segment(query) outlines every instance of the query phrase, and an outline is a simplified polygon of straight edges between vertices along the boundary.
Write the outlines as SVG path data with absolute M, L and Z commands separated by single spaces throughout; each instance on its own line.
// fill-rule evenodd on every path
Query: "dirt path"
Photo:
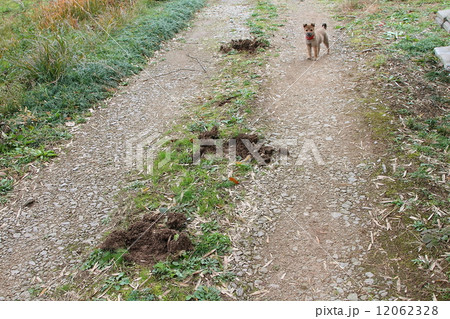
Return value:
M 233 256 L 239 278 L 235 288 L 237 296 L 242 299 L 273 300 L 326 300 L 387 299 L 387 291 L 377 287 L 378 279 L 365 264 L 365 256 L 370 244 L 369 212 L 372 208 L 366 191 L 368 182 L 367 168 L 373 156 L 371 152 L 373 141 L 366 135 L 355 100 L 356 83 L 352 82 L 352 74 L 356 69 L 358 57 L 347 49 L 341 34 L 334 31 L 335 22 L 327 12 L 317 1 L 281 1 L 277 4 L 286 5 L 286 10 L 280 14 L 287 21 L 273 41 L 273 52 L 278 52 L 279 56 L 271 60 L 264 92 L 257 104 L 260 110 L 255 127 L 263 126 L 270 141 L 283 145 L 282 139 L 290 140 L 288 165 L 275 164 L 263 174 L 256 174 L 254 180 L 245 186 L 249 192 L 245 201 L 238 206 L 237 213 L 250 222 L 235 233 L 234 240 L 241 243 L 235 249 Z M 331 45 L 331 56 L 323 55 L 318 62 L 307 61 L 302 24 L 312 22 L 320 24 L 327 22 Z
M 279 13 L 287 20 L 272 41 L 274 55 L 266 71 L 265 90 L 256 103 L 258 107 L 254 120 L 254 129 L 263 128 L 267 137 L 275 144 L 284 139 L 290 139 L 288 165 L 275 164 L 242 185 L 248 192 L 245 200 L 239 203 L 236 211 L 247 223 L 231 234 L 236 244 L 231 262 L 238 277 L 232 285 L 238 299 L 300 300 L 385 299 L 387 292 L 376 287 L 377 279 L 364 265 L 366 252 L 370 243 L 368 213 L 372 208 L 365 190 L 368 176 L 365 169 L 370 163 L 372 141 L 366 136 L 358 115 L 351 75 L 355 68 L 356 57 L 346 49 L 339 34 L 332 29 L 335 23 L 317 1 L 277 0 L 279 6 L 287 6 Z M 87 249 L 97 242 L 108 227 L 105 220 L 119 208 L 115 196 L 125 184 L 128 169 L 125 164 L 126 142 L 142 133 L 161 134 L 183 115 L 183 101 L 202 92 L 202 84 L 216 73 L 218 41 L 249 37 L 245 22 L 251 9 L 245 0 L 213 0 L 199 14 L 192 28 L 181 34 L 156 56 L 146 71 L 131 79 L 129 85 L 106 103 L 108 107 L 96 110 L 88 122 L 73 129 L 74 138 L 64 147 L 59 158 L 17 186 L 10 204 L 0 210 L 0 299 L 31 299 L 29 288 L 41 281 L 49 287 L 72 266 L 79 264 Z M 301 25 L 307 22 L 328 22 L 332 54 L 315 62 L 307 61 Z M 308 156 L 296 163 L 303 150 Z
M 74 138 L 62 148 L 59 158 L 17 185 L 10 203 L 0 210 L 0 300 L 20 300 L 33 298 L 28 290 L 37 284 L 51 286 L 73 266 L 79 264 L 89 248 L 98 243 L 99 239 L 108 227 L 105 222 L 119 207 L 115 197 L 126 181 L 126 173 L 130 170 L 126 165 L 126 146 L 128 141 L 144 133 L 155 136 L 172 127 L 174 122 L 183 115 L 183 101 L 201 92 L 203 83 L 215 74 L 219 42 L 249 36 L 245 23 L 251 9 L 245 0 L 212 0 L 198 15 L 192 27 L 167 44 L 155 57 L 149 67 L 139 75 L 131 79 L 129 85 L 120 89 L 115 97 L 106 102 L 107 107 L 96 110 L 87 123 L 73 128 Z

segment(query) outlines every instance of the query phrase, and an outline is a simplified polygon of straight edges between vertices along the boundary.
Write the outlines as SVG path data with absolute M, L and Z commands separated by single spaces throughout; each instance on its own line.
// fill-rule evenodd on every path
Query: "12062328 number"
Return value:
M 397 316 L 395 315 L 416 316 L 424 316 L 431 315 L 435 316 L 438 315 L 438 306 L 388 306 L 377 306 L 377 315 L 383 316 L 392 315 Z

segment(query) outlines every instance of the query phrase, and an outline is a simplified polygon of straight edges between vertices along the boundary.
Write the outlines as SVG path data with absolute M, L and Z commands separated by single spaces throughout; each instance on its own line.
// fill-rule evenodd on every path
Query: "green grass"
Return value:
M 169 1 L 140 1 L 139 13 L 130 16 L 128 21 L 107 30 L 111 37 L 103 31 L 107 26 L 92 28 L 93 20 L 77 28 L 62 26 L 53 32 L 39 29 L 35 21 L 25 14 L 11 17 L 10 23 L 0 30 L 6 37 L 16 42 L 8 44 L 6 51 L 2 52 L 0 63 L 0 123 L 6 123 L 10 130 L 6 135 L 0 148 L 1 159 L 0 168 L 14 178 L 23 174 L 30 162 L 55 156 L 49 148 L 58 140 L 71 137 L 61 124 L 71 119 L 78 123 L 83 122 L 88 110 L 100 101 L 112 95 L 123 79 L 140 71 L 146 63 L 148 57 L 160 48 L 161 42 L 172 38 L 177 32 L 186 27 L 189 20 L 195 12 L 204 4 L 204 0 L 173 0 Z
M 220 301 L 221 299 L 220 295 L 220 291 L 213 287 L 211 287 L 199 286 L 198 288 L 193 294 L 186 297 L 186 300 L 197 301 Z

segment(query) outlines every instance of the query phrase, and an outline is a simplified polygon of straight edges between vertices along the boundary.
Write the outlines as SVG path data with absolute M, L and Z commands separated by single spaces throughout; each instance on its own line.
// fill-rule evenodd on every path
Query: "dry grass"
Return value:
M 341 10 L 344 12 L 353 12 L 353 11 L 368 7 L 372 7 L 372 6 L 376 0 L 343 0 L 341 4 Z
M 136 0 L 56 0 L 42 4 L 36 14 L 38 17 L 40 29 L 56 29 L 61 24 L 68 24 L 75 28 L 79 27 L 79 23 L 92 17 L 100 15 L 120 16 L 124 12 L 125 12 L 136 3 Z

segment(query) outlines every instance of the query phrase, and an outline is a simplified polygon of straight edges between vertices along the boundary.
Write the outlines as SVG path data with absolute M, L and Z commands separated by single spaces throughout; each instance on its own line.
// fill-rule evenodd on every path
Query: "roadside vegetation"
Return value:
M 380 202 L 379 212 L 371 216 L 379 229 L 374 240 L 370 265 L 387 278 L 394 282 L 391 293 L 402 299 L 409 298 L 416 300 L 449 300 L 450 253 L 449 249 L 450 223 L 449 149 L 450 117 L 449 73 L 442 68 L 433 52 L 433 47 L 450 45 L 450 35 L 433 21 L 436 12 L 450 7 L 450 1 L 415 0 L 411 1 L 390 0 L 372 1 L 335 0 L 326 2 L 334 4 L 337 20 L 341 23 L 337 28 L 346 30 L 349 42 L 361 55 L 361 63 L 365 63 L 364 72 L 357 75 L 360 81 L 359 88 L 363 112 L 377 147 L 380 158 L 374 170 L 372 183 L 374 195 Z
M 227 159 L 204 154 L 197 166 L 193 162 L 193 141 L 203 134 L 217 130 L 217 137 L 227 140 L 250 131 L 248 117 L 252 114 L 254 106 L 253 102 L 259 91 L 261 83 L 261 74 L 268 57 L 264 48 L 259 48 L 253 53 L 232 50 L 223 54 L 219 63 L 221 69 L 214 78 L 210 79 L 208 93 L 190 102 L 187 108 L 189 112 L 180 124 L 167 132 L 168 141 L 164 144 L 153 165 L 153 174 L 134 173 L 130 178 L 128 186 L 124 188 L 122 195 L 126 208 L 111 218 L 111 223 L 117 234 L 122 234 L 146 216 L 152 216 L 158 220 L 167 220 L 170 216 L 182 214 L 187 220 L 187 229 L 183 230 L 192 243 L 192 249 L 178 252 L 149 265 L 130 262 L 126 257 L 131 251 L 98 249 L 92 251 L 84 264 L 67 278 L 65 283 L 49 293 L 56 299 L 113 300 L 217 300 L 234 298 L 228 284 L 236 277 L 229 269 L 228 258 L 233 245 L 227 229 L 240 220 L 238 216 L 233 215 L 233 202 L 241 197 L 243 191 L 239 184 L 253 172 L 260 169 L 255 162 L 240 158 L 238 163 L 230 163 Z M 254 1 L 254 11 L 248 22 L 251 34 L 267 45 L 269 37 L 276 28 L 277 8 L 268 1 Z M 177 234 L 170 240 L 177 241 L 182 237 Z M 38 287 L 35 291 L 38 295 L 43 288 Z M 219 50 L 219 42 L 216 47 L 211 49 Z M 160 166 L 167 159 L 171 160 Z
M 186 26 L 193 13 L 204 4 L 204 0 L 88 0 L 18 1 L 6 0 L 0 4 L 1 23 L 0 30 L 0 174 L 2 189 L 0 200 L 6 201 L 6 191 L 12 189 L 11 185 L 28 171 L 35 161 L 45 161 L 56 156 L 53 146 L 61 140 L 71 138 L 66 128 L 85 121 L 90 114 L 89 110 L 102 100 L 112 95 L 119 85 L 126 85 L 126 78 L 140 71 L 154 51 L 158 50 L 161 42 L 169 39 Z

